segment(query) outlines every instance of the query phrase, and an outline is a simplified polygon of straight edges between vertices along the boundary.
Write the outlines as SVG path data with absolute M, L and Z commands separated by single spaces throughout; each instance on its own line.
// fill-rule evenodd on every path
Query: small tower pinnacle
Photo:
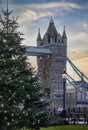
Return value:
M 40 27 L 38 30 L 38 33 L 40 33 Z
M 65 28 L 65 27 L 64 25 L 63 32 L 62 38 L 67 38 Z
M 50 23 L 53 24 L 54 22 L 53 17 L 52 19 L 52 15 L 51 18 Z
M 39 27 L 38 32 L 37 40 L 41 40 L 40 28 Z
M 64 32 L 65 30 L 65 25 L 64 27 Z

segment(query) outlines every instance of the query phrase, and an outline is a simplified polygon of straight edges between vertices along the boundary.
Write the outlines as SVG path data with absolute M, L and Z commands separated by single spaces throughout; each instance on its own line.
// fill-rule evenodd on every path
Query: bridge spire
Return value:
M 40 28 L 39 27 L 38 32 L 37 40 L 41 40 Z
M 58 34 L 56 28 L 54 24 L 54 19 L 53 21 L 52 15 L 51 17 L 48 29 L 46 33 L 49 38 L 51 37 L 55 37 L 53 38 L 57 37 Z
M 54 24 L 54 20 L 53 19 L 51 15 L 51 17 L 50 24 Z
M 65 27 L 64 25 L 62 37 L 63 38 L 67 39 L 65 28 Z

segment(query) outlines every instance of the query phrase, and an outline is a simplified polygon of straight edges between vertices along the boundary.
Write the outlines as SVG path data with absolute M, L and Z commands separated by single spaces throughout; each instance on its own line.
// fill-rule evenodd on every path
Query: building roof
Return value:
M 52 18 L 51 16 L 51 18 L 48 29 L 46 33 L 49 37 L 56 37 L 58 34 L 54 24 L 54 20 Z

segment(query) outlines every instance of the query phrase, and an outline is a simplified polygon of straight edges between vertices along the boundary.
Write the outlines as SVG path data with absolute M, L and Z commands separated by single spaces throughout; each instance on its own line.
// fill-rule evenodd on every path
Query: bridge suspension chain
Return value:
M 81 79 L 82 80 L 86 81 L 87 82 L 88 82 L 88 78 L 85 74 L 84 76 L 84 73 L 79 70 L 67 56 L 67 60 L 73 69 L 76 73 Z
M 67 73 L 67 81 L 79 92 L 83 94 L 86 94 L 88 91 L 88 77 L 81 72 L 74 64 L 67 56 L 67 60 L 72 68 L 80 78 L 81 80 L 80 81 L 76 81 L 75 79 L 71 77 L 72 76 Z

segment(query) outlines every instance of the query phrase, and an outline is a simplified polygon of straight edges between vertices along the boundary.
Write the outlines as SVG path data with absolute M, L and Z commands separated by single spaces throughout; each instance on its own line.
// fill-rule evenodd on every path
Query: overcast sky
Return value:
M 47 30 L 50 20 L 51 16 L 53 17 L 54 21 L 57 31 L 61 33 L 62 35 L 63 29 L 64 24 L 66 28 L 66 30 L 68 41 L 68 55 L 79 68 L 88 76 L 88 0 L 9 0 L 9 9 L 12 10 L 13 10 L 13 15 L 18 16 L 19 16 L 18 22 L 20 26 L 20 30 L 24 35 L 25 41 L 24 39 L 24 44 L 34 46 L 32 45 L 36 46 L 36 41 L 38 30 L 38 28 L 40 28 L 41 34 L 43 38 L 43 36 Z M 0 13 L 2 9 L 6 9 L 6 0 L 0 0 Z M 31 63 L 35 64 L 34 62 Z

